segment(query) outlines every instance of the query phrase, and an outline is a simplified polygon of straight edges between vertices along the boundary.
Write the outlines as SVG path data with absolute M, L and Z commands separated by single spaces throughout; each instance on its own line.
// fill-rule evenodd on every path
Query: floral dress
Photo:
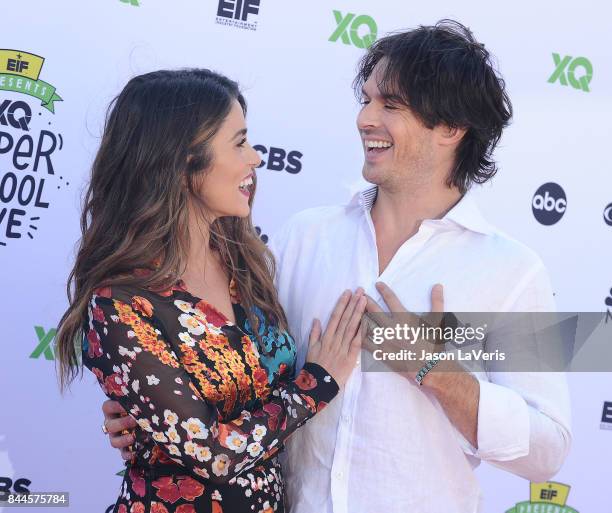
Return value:
M 267 513 L 284 511 L 284 486 L 278 454 L 288 436 L 324 407 L 338 392 L 338 385 L 323 368 L 308 362 L 294 379 L 295 345 L 290 335 L 267 322 L 260 310 L 253 310 L 258 319 L 261 343 L 256 340 L 236 293 L 231 296 L 236 325 L 211 305 L 189 293 L 181 281 L 169 290 L 156 292 L 138 287 L 120 286 L 96 290 L 91 299 L 83 344 L 83 364 L 93 372 L 106 395 L 121 404 L 138 423 L 134 455 L 128 463 L 114 513 Z

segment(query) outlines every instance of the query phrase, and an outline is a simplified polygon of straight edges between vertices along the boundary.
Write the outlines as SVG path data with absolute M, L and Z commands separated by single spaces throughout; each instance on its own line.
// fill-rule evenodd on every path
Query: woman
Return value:
M 342 294 L 322 338 L 320 324 L 314 320 L 306 365 L 294 379 L 295 346 L 273 286 L 274 260 L 254 231 L 250 218 L 256 180 L 254 171 L 261 160 L 246 140 L 245 102 L 235 82 L 207 70 L 158 71 L 132 79 L 111 106 L 92 174 L 82 218 L 82 240 L 68 288 L 70 306 L 62 318 L 57 336 L 62 389 L 77 375 L 80 355 L 84 365 L 94 373 L 106 395 L 115 400 L 138 422 L 134 447 L 114 513 L 162 513 L 283 511 L 283 481 L 277 454 L 285 439 L 334 398 L 354 367 L 359 346 L 358 326 L 367 302 L 362 290 Z M 83 339 L 82 349 L 73 342 Z

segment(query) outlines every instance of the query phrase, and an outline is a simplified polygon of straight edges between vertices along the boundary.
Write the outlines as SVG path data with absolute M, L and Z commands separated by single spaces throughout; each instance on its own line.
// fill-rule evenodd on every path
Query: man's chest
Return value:
M 383 302 L 375 287 L 376 281 L 383 281 L 392 288 L 406 308 L 414 312 L 428 312 L 430 308 L 430 296 L 433 285 L 440 282 L 444 287 L 445 310 L 457 312 L 494 311 L 502 307 L 507 291 L 513 286 L 511 272 L 496 254 L 452 234 L 417 238 L 402 245 L 389 260 L 383 272 L 379 275 L 379 257 L 376 246 L 367 233 L 356 230 L 351 236 L 333 238 L 325 237 L 303 243 L 299 249 L 299 258 L 285 260 L 278 276 L 279 297 L 286 310 L 289 323 L 298 345 L 298 365 L 304 364 L 299 357 L 304 355 L 313 318 L 320 318 L 324 327 L 340 294 L 347 289 L 355 290 L 359 286 L 384 307 Z

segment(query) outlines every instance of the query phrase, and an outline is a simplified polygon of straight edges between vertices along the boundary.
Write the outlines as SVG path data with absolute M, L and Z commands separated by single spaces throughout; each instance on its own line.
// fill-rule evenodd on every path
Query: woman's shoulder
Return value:
M 150 319 L 173 303 L 173 290 L 153 290 L 140 284 L 126 283 L 113 284 L 96 287 L 92 292 L 90 302 L 92 307 L 106 307 L 110 308 L 114 311 L 120 310 L 126 313 L 134 313 Z

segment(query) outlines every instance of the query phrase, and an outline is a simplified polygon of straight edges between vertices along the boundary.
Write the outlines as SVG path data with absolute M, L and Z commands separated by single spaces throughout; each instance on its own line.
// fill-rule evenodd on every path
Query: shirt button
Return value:
M 336 474 L 336 477 L 340 479 L 341 477 L 342 479 L 343 473 L 342 471 L 338 471 Z

